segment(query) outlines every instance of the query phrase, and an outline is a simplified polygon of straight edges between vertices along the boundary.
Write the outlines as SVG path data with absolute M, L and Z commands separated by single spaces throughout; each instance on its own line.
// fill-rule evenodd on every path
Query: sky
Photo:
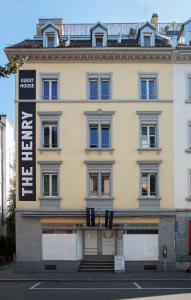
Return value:
M 8 62 L 3 49 L 12 44 L 20 42 L 25 39 L 29 38 L 33 38 L 36 28 L 36 24 L 39 18 L 62 18 L 64 23 L 95 23 L 99 21 L 104 23 L 113 22 L 141 22 L 150 21 L 152 14 L 157 13 L 159 17 L 159 22 L 183 22 L 191 17 L 191 0 L 133 0 L 54 0 L 0 0 L 0 64 L 3 65 Z M 6 114 L 13 123 L 15 123 L 15 85 L 14 74 L 7 79 L 0 78 L 0 114 Z

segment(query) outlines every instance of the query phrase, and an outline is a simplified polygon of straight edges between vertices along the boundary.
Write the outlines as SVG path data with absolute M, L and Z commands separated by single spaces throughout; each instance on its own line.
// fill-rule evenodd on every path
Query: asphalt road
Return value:
M 59 299 L 70 300 L 78 299 L 87 300 L 95 300 L 128 299 L 132 299 L 142 297 L 165 295 L 173 295 L 172 298 L 175 299 L 175 295 L 190 293 L 187 299 L 191 299 L 191 281 L 177 281 L 173 282 L 163 281 L 149 281 L 117 282 L 37 282 L 0 282 L 0 300 L 20 300 L 18 299 L 27 300 L 61 300 Z M 165 300 L 167 297 L 161 298 Z M 182 296 L 178 299 L 183 299 Z

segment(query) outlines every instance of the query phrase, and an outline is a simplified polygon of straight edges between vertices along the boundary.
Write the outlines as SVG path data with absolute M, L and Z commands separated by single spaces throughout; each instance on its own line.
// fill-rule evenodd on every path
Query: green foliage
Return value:
M 8 259 L 8 257 L 13 257 L 13 255 L 15 252 L 15 237 L 13 236 L 0 236 L 0 256 L 2 256 Z
M 16 74 L 20 67 L 21 66 L 22 66 L 24 62 L 23 60 L 18 62 L 18 61 L 13 60 L 11 61 L 4 66 L 1 66 L 0 64 L 0 78 L 3 77 L 1 78 L 6 78 L 10 76 L 12 74 Z
M 9 193 L 8 205 L 7 206 L 6 217 L 5 221 L 7 225 L 7 231 L 10 233 L 14 234 L 15 232 L 15 216 L 16 198 L 16 184 L 15 179 L 14 177 L 11 181 L 11 183 Z

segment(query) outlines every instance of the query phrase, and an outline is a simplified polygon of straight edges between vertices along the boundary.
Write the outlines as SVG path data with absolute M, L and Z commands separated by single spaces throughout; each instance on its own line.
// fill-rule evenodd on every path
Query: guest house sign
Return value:
M 19 201 L 36 201 L 36 145 L 35 141 L 36 135 L 36 104 L 34 100 L 36 99 L 36 70 L 19 70 L 19 94 L 18 117 L 18 130 L 19 164 Z

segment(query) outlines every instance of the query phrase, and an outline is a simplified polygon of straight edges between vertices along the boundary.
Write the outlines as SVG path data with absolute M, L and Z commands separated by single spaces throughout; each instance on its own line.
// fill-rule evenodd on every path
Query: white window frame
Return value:
M 111 120 L 105 121 L 104 121 L 100 119 L 100 120 L 91 121 L 91 119 L 88 123 L 88 132 L 89 130 L 88 139 L 88 148 L 91 149 L 111 149 Z M 109 146 L 107 147 L 102 147 L 102 127 L 104 127 L 104 125 L 108 127 L 109 129 Z M 95 126 L 97 127 L 98 135 L 98 143 L 97 147 L 91 147 L 90 143 L 91 139 L 91 127 L 93 127 Z
M 149 124 L 142 122 L 141 125 L 141 149 L 156 149 L 157 147 L 157 124 L 153 123 L 154 124 Z M 143 144 L 143 138 L 142 131 L 142 127 L 146 127 L 147 129 L 147 145 L 146 148 Z M 151 137 L 154 136 L 155 140 L 155 144 L 154 147 L 151 147 L 150 141 L 150 137 Z M 150 128 L 153 127 L 155 128 L 155 135 L 152 135 L 150 133 Z
M 155 101 L 159 98 L 158 91 L 158 73 L 141 73 L 143 72 L 139 73 L 139 95 L 140 101 L 150 101 L 155 100 Z M 153 99 L 149 98 L 149 81 L 154 81 L 154 91 L 155 93 Z M 142 96 L 142 81 L 146 81 L 146 99 L 143 99 Z
M 58 147 L 58 124 L 57 120 L 56 122 L 51 121 L 50 123 L 50 121 L 46 122 L 48 121 L 43 121 L 42 126 L 43 133 L 42 142 L 43 142 L 42 145 L 43 149 L 57 149 Z M 52 140 L 52 128 L 55 127 L 57 128 L 57 146 L 55 147 L 53 147 Z M 49 147 L 45 147 L 45 140 L 44 131 L 45 127 L 48 127 L 49 129 Z
M 156 198 L 158 196 L 157 189 L 157 180 L 158 182 L 157 176 L 157 172 L 147 171 L 141 171 L 141 197 L 144 198 L 144 197 L 149 198 Z M 143 174 L 147 174 L 148 182 L 148 195 L 143 195 L 142 190 L 142 180 Z M 151 185 L 150 180 L 151 176 L 152 176 L 155 175 L 155 179 L 156 187 L 155 195 L 151 195 L 150 186 Z
M 46 172 L 42 173 L 43 180 L 42 178 L 43 185 L 42 187 L 43 195 L 42 193 L 43 198 L 56 198 L 54 199 L 58 198 L 58 174 L 57 172 L 49 173 L 51 172 L 47 173 Z M 57 195 L 52 195 L 52 178 L 53 176 L 57 176 Z M 45 176 L 49 176 L 49 195 L 45 195 L 44 190 L 44 178 Z
M 108 101 L 112 99 L 112 73 L 87 73 L 87 99 L 91 101 Z M 95 99 L 91 99 L 90 90 L 90 81 L 94 81 L 93 80 L 98 82 L 98 97 Z M 101 89 L 102 81 L 106 80 L 109 82 L 109 94 L 107 99 L 103 99 Z
M 40 74 L 41 80 L 41 97 L 42 101 L 55 101 L 55 102 L 59 100 L 60 98 L 60 73 L 42 73 Z M 51 94 L 52 88 L 52 82 L 55 81 L 57 82 L 57 97 L 56 99 L 52 99 L 52 92 Z M 44 99 L 44 83 L 45 81 L 49 82 L 49 97 L 48 99 Z
M 40 199 L 45 200 L 51 200 L 51 199 L 55 200 L 59 200 L 60 198 L 60 166 L 62 162 L 60 161 L 39 161 L 40 167 L 41 180 L 40 181 Z M 57 175 L 57 196 L 51 196 L 53 195 L 45 196 L 44 195 L 44 175 Z

